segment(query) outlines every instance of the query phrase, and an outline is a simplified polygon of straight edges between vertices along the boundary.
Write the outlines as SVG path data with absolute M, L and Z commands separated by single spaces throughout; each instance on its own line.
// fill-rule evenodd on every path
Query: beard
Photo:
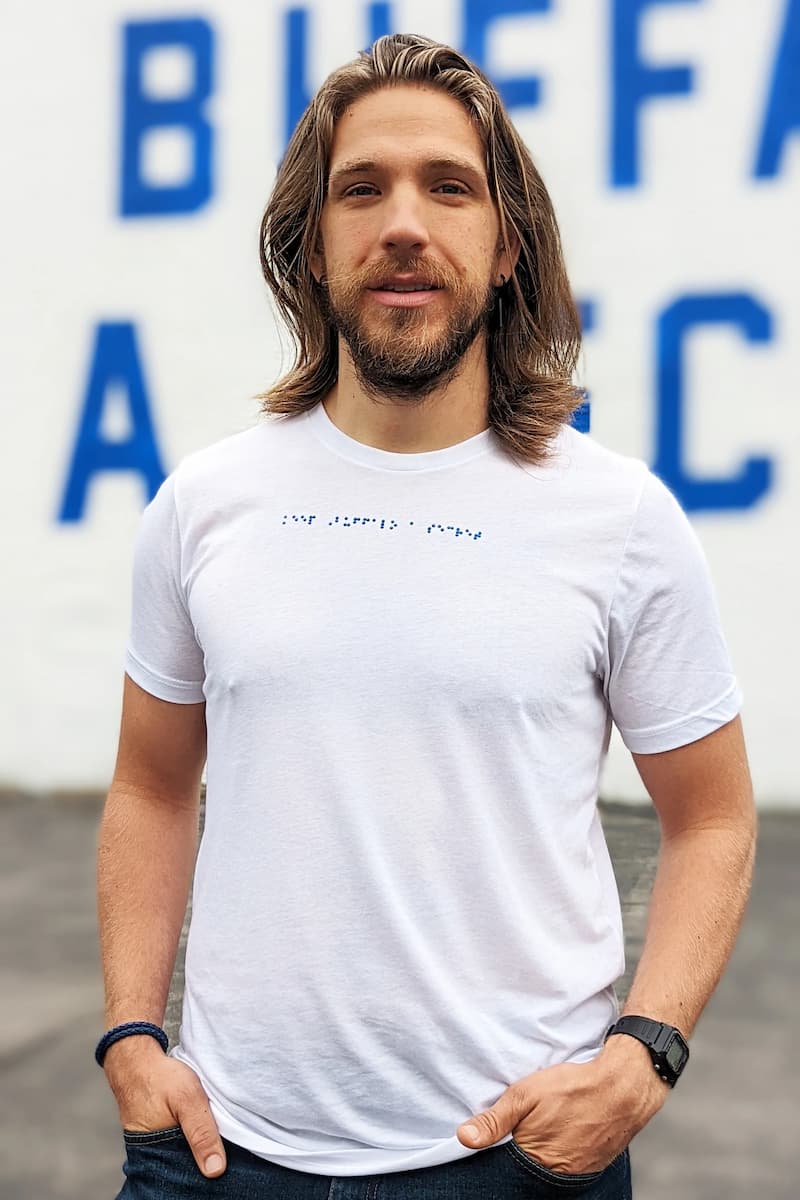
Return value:
M 494 291 L 489 280 L 482 286 L 464 280 L 443 264 L 434 266 L 422 260 L 411 260 L 400 266 L 393 264 L 372 264 L 368 269 L 332 280 L 324 276 L 321 282 L 321 295 L 326 319 L 348 346 L 356 375 L 364 391 L 376 398 L 385 396 L 421 400 L 456 376 L 465 354 L 477 337 L 488 329 L 495 302 Z M 369 317 L 364 315 L 364 291 L 392 274 L 401 272 L 415 274 L 446 290 L 448 309 L 444 316 L 429 320 L 428 308 L 437 301 L 418 307 L 383 307 L 371 302 Z

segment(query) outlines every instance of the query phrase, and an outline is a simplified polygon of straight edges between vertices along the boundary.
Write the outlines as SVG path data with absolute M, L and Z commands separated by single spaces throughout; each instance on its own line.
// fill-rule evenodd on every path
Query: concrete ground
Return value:
M 113 1098 L 92 1056 L 103 1026 L 101 981 L 96 936 L 94 889 L 94 849 L 101 802 L 96 798 L 53 798 L 0 795 L 0 997 L 0 1200 L 113 1200 L 121 1184 L 123 1150 Z M 795 887 L 800 849 L 800 814 L 762 814 L 754 892 L 731 964 L 694 1034 L 690 1066 L 665 1107 L 632 1144 L 635 1200 L 796 1200 L 800 1189 L 795 1021 L 800 979 L 800 945 Z M 650 810 L 605 806 L 604 819 L 623 901 L 629 957 L 628 980 L 638 954 L 657 847 L 657 825 Z M 169 1022 L 174 1029 L 181 968 L 176 969 Z

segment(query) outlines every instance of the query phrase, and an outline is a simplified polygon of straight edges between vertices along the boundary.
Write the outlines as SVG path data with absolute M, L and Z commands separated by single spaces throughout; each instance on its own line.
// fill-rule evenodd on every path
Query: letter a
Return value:
M 58 520 L 62 522 L 76 522 L 83 518 L 89 484 L 94 475 L 106 471 L 135 472 L 144 477 L 148 502 L 154 497 L 165 476 L 160 459 L 143 380 L 133 323 L 100 323 L 97 328 L 89 382 Z M 132 432 L 124 441 L 111 441 L 103 437 L 101 427 L 105 397 L 110 384 L 121 384 L 127 393 Z

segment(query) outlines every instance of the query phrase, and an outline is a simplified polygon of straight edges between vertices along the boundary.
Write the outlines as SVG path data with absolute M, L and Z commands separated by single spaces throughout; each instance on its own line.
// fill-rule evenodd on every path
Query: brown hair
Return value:
M 299 121 L 278 171 L 275 185 L 261 221 L 260 256 L 262 271 L 296 343 L 296 364 L 275 386 L 257 396 L 267 414 L 297 415 L 312 408 L 333 388 L 338 376 L 338 336 L 326 318 L 319 286 L 310 269 L 310 258 L 317 243 L 335 126 L 343 111 L 364 95 L 388 86 L 411 83 L 439 88 L 458 100 L 472 118 L 485 148 L 488 185 L 498 212 L 501 242 L 508 250 L 510 232 L 521 242 L 519 259 L 502 291 L 503 328 L 493 321 L 488 334 L 489 423 L 509 453 L 530 462 L 542 462 L 548 455 L 548 443 L 581 403 L 584 393 L 571 382 L 581 342 L 580 320 L 566 274 L 559 232 L 550 197 L 529 153 L 510 120 L 493 85 L 477 67 L 452 48 L 418 35 L 395 34 L 379 38 L 372 47 L 328 76 Z

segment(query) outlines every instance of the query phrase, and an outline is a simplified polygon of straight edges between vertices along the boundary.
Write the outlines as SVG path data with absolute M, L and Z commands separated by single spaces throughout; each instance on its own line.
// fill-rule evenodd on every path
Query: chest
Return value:
M 439 521 L 419 510 L 404 515 L 292 514 L 261 506 L 244 506 L 196 537 L 187 566 L 190 613 L 204 653 L 209 700 L 221 694 L 257 695 L 272 703 L 307 703 L 340 692 L 358 695 L 366 707 L 389 694 L 428 701 L 437 695 L 468 710 L 561 704 L 593 687 L 604 644 L 608 581 L 605 569 L 587 569 L 581 549 L 585 536 L 565 546 L 563 533 L 543 525 L 537 530 L 505 518 L 461 524 L 447 511 Z

